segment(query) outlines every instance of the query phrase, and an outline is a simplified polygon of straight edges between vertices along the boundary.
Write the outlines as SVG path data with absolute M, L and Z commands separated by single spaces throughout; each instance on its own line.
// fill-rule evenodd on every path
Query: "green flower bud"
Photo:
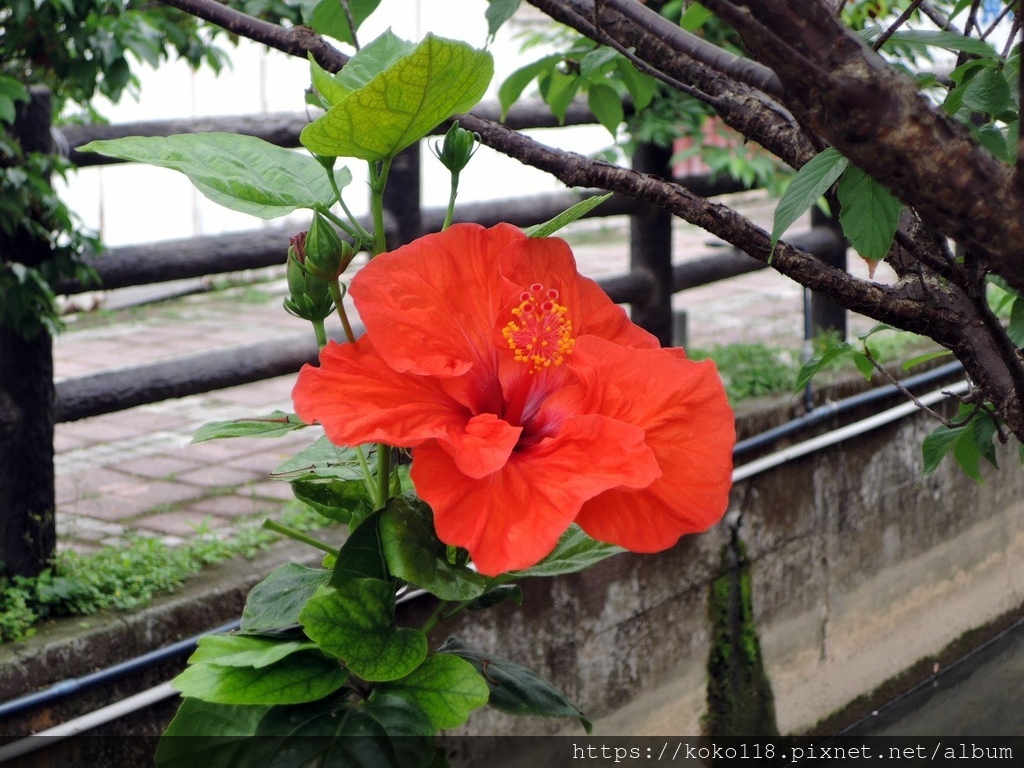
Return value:
M 306 256 L 304 264 L 306 270 L 326 280 L 332 281 L 337 279 L 345 270 L 355 254 L 354 247 L 340 238 L 333 226 L 318 212 L 314 212 L 313 220 L 305 241 L 305 252 Z
M 307 254 L 305 248 L 308 237 L 307 232 L 301 232 L 290 239 L 286 275 L 290 296 L 284 302 L 285 309 L 294 316 L 311 321 L 322 321 L 334 311 L 334 305 L 328 282 L 322 278 L 309 272 L 306 268 Z
M 436 142 L 432 150 L 444 166 L 453 174 L 458 174 L 464 169 L 478 148 L 479 137 L 475 134 L 460 127 L 456 120 L 446 133 L 443 143 Z

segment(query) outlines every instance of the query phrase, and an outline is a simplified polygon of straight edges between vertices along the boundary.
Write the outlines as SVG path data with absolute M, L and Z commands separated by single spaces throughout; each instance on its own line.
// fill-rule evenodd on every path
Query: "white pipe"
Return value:
M 52 744 L 56 741 L 73 736 L 115 720 L 166 699 L 181 694 L 167 682 L 154 687 L 72 720 L 45 730 L 20 740 L 0 747 L 0 764 L 7 762 Z
M 803 442 L 793 445 L 734 469 L 733 476 L 733 483 L 741 481 L 781 464 L 864 433 L 918 411 L 920 407 L 913 402 L 907 402 L 862 420 Z M 963 381 L 917 398 L 922 405 L 930 405 L 945 399 L 948 394 L 958 394 L 968 391 L 969 382 Z
M 16 758 L 59 740 L 110 722 L 150 705 L 179 694 L 168 682 L 147 690 L 103 708 L 13 743 L 0 747 L 0 764 Z M 847 426 L 786 448 L 736 468 L 733 473 L 733 483 L 738 482 L 799 457 L 859 435 L 918 411 L 920 407 L 913 402 L 907 402 Z M 964 381 L 919 397 L 919 402 L 924 405 L 931 405 L 949 396 L 968 391 L 968 382 Z M 399 596 L 399 602 L 404 602 L 423 594 L 424 590 L 412 590 Z

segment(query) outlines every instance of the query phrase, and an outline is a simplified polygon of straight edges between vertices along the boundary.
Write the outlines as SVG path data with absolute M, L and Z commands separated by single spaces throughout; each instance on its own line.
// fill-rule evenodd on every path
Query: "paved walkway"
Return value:
M 240 520 L 251 521 L 277 513 L 292 497 L 288 484 L 266 478 L 278 463 L 315 440 L 314 430 L 302 430 L 280 439 L 230 439 L 190 445 L 190 434 L 204 422 L 265 414 L 275 409 L 291 411 L 290 392 L 293 375 L 56 426 L 56 485 L 59 546 L 87 550 L 115 543 L 128 530 L 174 543 L 206 531 L 224 534 Z M 285 286 L 279 280 L 109 313 L 88 313 L 75 317 L 55 344 L 55 372 L 59 379 L 308 332 L 309 325 L 286 314 L 281 307 Z M 764 271 L 675 295 L 676 308 L 688 311 L 689 346 L 700 348 L 733 341 L 763 342 L 798 351 L 802 336 L 802 289 L 773 272 Z M 583 274 L 596 278 L 624 273 L 629 265 L 624 225 L 607 221 L 590 223 L 570 237 Z M 713 237 L 679 222 L 676 238 L 677 260 L 707 254 Z M 764 225 L 771 221 L 772 204 L 754 195 L 746 197 L 743 209 Z M 856 272 L 866 272 L 857 256 L 850 257 Z

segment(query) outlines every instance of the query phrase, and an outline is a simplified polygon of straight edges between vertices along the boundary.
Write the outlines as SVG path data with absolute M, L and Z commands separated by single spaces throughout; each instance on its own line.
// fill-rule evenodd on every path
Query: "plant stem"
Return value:
M 371 210 L 373 219 L 374 235 L 372 256 L 375 256 L 387 250 L 383 205 L 383 194 L 392 160 L 388 158 L 382 161 L 373 161 L 369 162 L 371 197 Z
M 420 629 L 421 632 L 426 635 L 432 631 L 442 619 L 445 610 L 450 603 L 441 599 L 431 615 Z
M 322 350 L 327 345 L 327 336 L 323 319 L 311 319 L 310 321 L 313 326 L 318 348 Z
M 316 210 L 341 229 L 350 237 L 357 241 L 361 240 L 360 233 L 335 214 L 326 208 L 321 207 Z
M 366 488 L 372 503 L 375 510 L 383 508 L 387 498 L 381 499 L 379 496 L 378 490 L 375 484 L 361 446 L 355 446 L 353 449 L 356 454 Z
M 450 226 L 452 222 L 457 194 L 459 179 L 459 173 L 452 172 L 451 177 L 451 187 L 449 201 L 445 219 L 442 228 L 442 232 Z
M 269 519 L 268 519 L 263 522 L 262 527 L 314 547 L 328 554 L 337 554 L 336 549 L 303 532 Z
M 355 340 L 354 332 L 347 317 L 347 313 L 344 307 L 343 300 L 343 296 L 339 282 L 336 277 L 334 280 L 329 282 L 329 289 L 332 297 L 336 305 L 337 312 L 345 333 L 347 341 L 354 344 Z
M 386 504 L 390 497 L 390 490 L 391 446 L 381 443 L 377 443 L 377 490 L 379 498 L 379 502 L 381 509 Z

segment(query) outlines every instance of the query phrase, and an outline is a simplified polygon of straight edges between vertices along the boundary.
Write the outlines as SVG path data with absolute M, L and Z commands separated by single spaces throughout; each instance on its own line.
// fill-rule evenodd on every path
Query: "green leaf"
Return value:
M 252 632 L 278 630 L 298 623 L 299 615 L 308 600 L 320 586 L 327 584 L 331 571 L 310 568 L 289 562 L 277 568 L 251 590 L 246 601 L 241 623 L 241 631 Z
M 308 21 L 309 26 L 318 34 L 327 35 L 350 45 L 354 44 L 355 37 L 339 0 L 322 0 L 316 4 Z M 357 31 L 362 22 L 380 5 L 380 0 L 349 0 L 353 21 Z
M 557 69 L 553 69 L 540 79 L 540 89 L 542 97 L 558 120 L 560 124 L 564 124 L 566 114 L 581 84 L 581 79 L 574 75 L 567 75 Z
M 332 74 L 321 67 L 316 61 L 312 54 L 309 54 L 310 69 L 312 85 L 321 98 L 324 107 L 329 108 L 346 96 L 352 90 L 340 82 L 337 76 Z
M 574 573 L 587 569 L 603 560 L 626 551 L 620 547 L 595 540 L 586 535 L 580 527 L 573 525 L 561 536 L 555 550 L 536 565 L 526 570 L 508 573 L 498 577 L 502 583 L 526 577 L 550 577 Z
M 402 57 L 362 87 L 346 95 L 324 115 L 304 128 L 299 139 L 310 151 L 321 155 L 355 157 L 371 161 L 391 158 L 426 135 L 433 128 L 452 115 L 470 109 L 482 97 L 493 74 L 493 61 L 489 52 L 476 50 L 463 43 L 429 35 L 412 53 Z
M 349 91 L 354 91 L 366 86 L 374 79 L 403 58 L 412 54 L 417 48 L 415 43 L 401 39 L 389 29 L 358 51 L 335 77 L 341 85 Z
M 530 228 L 526 231 L 528 236 L 532 238 L 548 237 L 569 224 L 578 220 L 595 208 L 612 197 L 612 192 L 607 194 L 590 197 L 577 203 L 548 221 Z
M 316 644 L 309 641 L 283 641 L 267 638 L 242 635 L 214 635 L 200 638 L 197 649 L 188 660 L 190 664 L 204 663 L 221 666 L 264 668 L 279 661 L 294 653 L 316 649 Z
M 825 150 L 805 164 L 797 173 L 780 199 L 775 211 L 771 240 L 773 248 L 788 228 L 823 196 L 848 166 L 848 162 L 834 147 Z
M 467 610 L 484 610 L 492 607 L 505 601 L 510 600 L 519 605 L 523 605 L 523 595 L 521 587 L 515 584 L 503 584 L 489 590 L 482 595 L 467 606 Z
M 396 576 L 429 592 L 442 600 L 461 601 L 471 600 L 484 593 L 485 583 L 483 577 L 464 566 L 457 566 L 447 560 L 447 546 L 437 538 L 434 528 L 432 511 L 427 504 L 414 497 L 406 495 L 390 499 L 380 516 L 380 534 L 383 551 L 389 570 Z
M 437 654 L 452 654 L 468 661 L 485 680 L 490 689 L 490 705 L 509 714 L 578 718 L 588 734 L 592 732 L 592 724 L 567 698 L 564 694 L 530 670 L 506 659 L 486 654 L 455 638 L 449 638 L 439 650 Z
M 851 165 L 843 175 L 837 188 L 837 194 L 841 204 L 840 221 L 844 233 L 856 251 L 864 258 L 882 260 L 887 255 L 896 231 L 903 205 L 880 184 L 858 168 Z
M 942 357 L 952 355 L 952 353 L 948 350 L 933 351 L 935 352 L 924 353 L 911 358 L 903 362 L 901 367 L 904 371 L 908 371 L 912 368 L 923 363 Z
M 270 473 L 270 477 L 289 481 L 302 480 L 313 480 L 319 478 L 339 479 L 349 481 L 363 481 L 363 476 L 355 449 L 335 446 L 324 435 L 308 448 L 304 449 L 291 458 L 283 462 Z M 370 457 L 366 457 L 372 471 L 375 462 L 370 462 Z
M 382 549 L 381 538 L 378 528 L 381 515 L 377 513 L 371 515 L 354 528 L 340 549 L 333 570 L 329 586 L 338 587 L 344 582 L 351 579 L 371 579 L 387 581 L 387 574 Z
M 866 380 L 870 381 L 875 371 L 875 368 L 870 358 L 865 354 L 856 350 L 852 350 L 852 358 L 856 367 Z
M 605 69 L 606 69 L 621 56 L 615 49 L 608 46 L 600 46 L 595 49 L 587 53 L 580 61 L 580 73 L 584 78 L 592 79 L 596 84 L 600 80 L 594 80 L 592 76 L 599 75 Z
M 1015 297 L 1011 306 L 1009 323 L 1007 329 L 1008 336 L 1014 345 L 1018 347 L 1024 347 L 1024 298 L 1019 297 Z
M 329 479 L 317 479 L 315 480 L 292 480 L 290 484 L 295 498 L 328 519 L 355 527 L 372 512 L 372 504 L 364 481 Z
M 995 68 L 986 68 L 973 77 L 963 86 L 962 103 L 973 111 L 997 116 L 1001 114 L 1012 106 L 1010 87 L 1001 71 Z
M 542 58 L 518 69 L 508 76 L 499 88 L 498 95 L 501 106 L 501 120 L 504 121 L 509 109 L 518 99 L 527 85 L 540 75 L 553 69 L 562 59 L 561 54 L 554 54 Z
M 620 96 L 611 86 L 602 84 L 591 84 L 588 90 L 588 105 L 590 109 L 604 127 L 615 137 L 621 124 L 624 120 L 624 112 Z
M 267 219 L 283 216 L 301 208 L 328 207 L 335 202 L 335 195 L 323 167 L 312 157 L 271 144 L 255 137 L 221 133 L 175 135 L 167 137 L 130 137 L 90 142 L 78 149 L 126 160 L 145 163 L 182 172 L 209 199 L 230 209 Z M 345 167 L 334 171 L 338 187 L 343 189 L 351 180 L 351 174 Z
M 810 360 L 801 367 L 794 385 L 794 392 L 800 392 L 817 373 L 840 358 L 851 354 L 855 351 L 850 344 L 843 342 L 826 348 L 819 356 Z
M 159 768 L 192 768 L 197 765 L 206 768 L 226 768 L 249 765 L 249 752 L 253 744 L 251 737 L 256 731 L 261 720 L 271 709 L 266 706 L 251 706 L 216 704 L 192 698 L 184 698 L 175 716 L 164 732 L 155 755 L 155 761 Z
M 391 583 L 374 579 L 350 579 L 333 588 L 321 587 L 307 604 L 300 617 L 300 621 L 307 635 L 319 644 L 324 651 L 342 659 L 352 672 L 367 681 L 389 681 L 405 677 L 424 661 L 427 651 L 427 639 L 421 632 L 407 628 L 398 628 L 394 625 L 395 593 Z
M 317 652 L 304 652 L 290 655 L 281 661 L 262 668 L 221 666 L 203 663 L 191 666 L 172 681 L 172 685 L 184 695 L 215 703 L 259 705 L 292 704 L 312 701 L 325 697 L 343 686 L 349 674 L 338 665 L 337 661 Z
M 616 66 L 623 83 L 632 97 L 634 110 L 638 112 L 646 108 L 651 102 L 658 89 L 658 82 L 652 77 L 638 71 L 630 61 L 623 56 L 616 60 Z
M 924 462 L 924 476 L 929 476 L 933 474 L 941 461 L 964 435 L 967 431 L 967 426 L 962 426 L 950 428 L 943 425 L 937 428 L 922 441 L 922 451 Z
M 488 38 L 493 40 L 499 28 L 509 19 L 514 15 L 520 4 L 521 0 L 488 0 L 488 7 L 484 14 L 488 24 Z
M 364 703 L 330 701 L 290 707 L 275 707 L 261 722 L 256 734 L 260 748 L 255 756 L 258 760 L 244 768 L 281 768 L 285 766 L 322 766 L 326 768 L 426 768 L 435 752 L 429 717 L 409 701 L 386 696 Z
M 434 729 L 438 730 L 454 728 L 466 722 L 471 711 L 488 703 L 490 692 L 487 684 L 471 663 L 454 655 L 434 654 L 405 678 L 380 686 L 380 692 L 393 694 L 412 701 L 429 716 Z
M 192 443 L 197 443 L 213 439 L 243 437 L 275 437 L 308 426 L 294 414 L 279 411 L 275 411 L 265 416 L 261 416 L 248 419 L 239 419 L 226 421 L 210 422 L 203 425 L 193 434 Z
M 894 43 L 924 47 L 931 46 L 942 48 L 950 51 L 967 53 L 989 58 L 999 58 L 994 48 L 988 43 L 978 39 L 947 31 L 929 30 L 904 30 L 896 32 L 883 44 L 883 48 Z
M 692 3 L 681 16 L 679 24 L 686 31 L 693 32 L 702 26 L 710 19 L 712 18 L 713 14 L 703 6 L 698 3 Z

